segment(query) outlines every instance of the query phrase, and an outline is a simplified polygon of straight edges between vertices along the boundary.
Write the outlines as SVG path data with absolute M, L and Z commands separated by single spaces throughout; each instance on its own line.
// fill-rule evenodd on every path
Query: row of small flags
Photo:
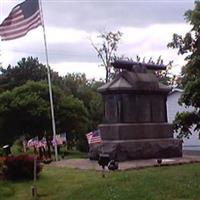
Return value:
M 102 141 L 100 134 L 100 130 L 96 130 L 92 131 L 86 134 L 86 137 L 89 145 L 90 144 L 101 143 Z
M 38 137 L 34 137 L 36 138 L 33 138 L 29 140 L 28 141 L 26 145 L 27 147 L 31 148 L 35 148 L 46 147 L 47 143 L 46 138 L 41 138 L 43 139 L 39 140 Z M 100 134 L 100 132 L 99 130 L 95 130 L 93 131 L 92 131 L 86 134 L 86 137 L 89 145 L 90 144 L 101 143 L 102 141 Z M 53 139 L 51 142 L 54 147 L 56 142 L 57 145 L 61 145 L 67 142 L 66 137 L 66 133 L 62 133 L 58 135 L 56 135 L 56 139 Z
M 40 141 L 38 138 L 39 137 L 37 137 L 30 139 L 27 143 L 27 147 L 32 148 L 37 148 L 44 147 L 44 149 L 47 145 L 47 143 L 46 138 L 42 138 Z M 56 139 L 53 139 L 51 142 L 54 147 L 56 142 L 57 145 L 61 145 L 67 142 L 66 137 L 66 133 L 61 133 L 63 134 L 56 135 Z

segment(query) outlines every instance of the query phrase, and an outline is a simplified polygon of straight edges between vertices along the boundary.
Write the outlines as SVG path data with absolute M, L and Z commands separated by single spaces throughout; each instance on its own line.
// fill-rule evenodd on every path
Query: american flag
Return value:
M 87 137 L 88 144 L 101 143 L 102 139 L 101 141 L 100 131 L 99 130 L 95 130 L 95 131 L 90 132 L 86 134 L 86 139 Z
M 64 144 L 65 141 L 66 142 L 67 142 L 66 133 L 66 132 L 63 133 L 62 134 L 61 132 L 60 137 Z
M 37 148 L 44 147 L 45 148 L 47 144 L 46 140 L 47 139 L 43 137 L 42 139 L 38 141 Z
M 38 145 L 38 137 L 37 137 L 30 139 L 27 143 L 27 147 L 32 148 L 33 146 L 35 149 Z
M 57 137 L 52 140 L 52 144 L 54 147 L 56 142 L 57 145 L 62 145 L 63 143 L 63 141 L 60 134 L 55 136 Z
M 42 25 L 42 22 L 40 13 L 39 4 L 38 0 L 27 0 L 19 4 L 13 8 L 8 17 L 4 19 L 4 20 L 0 26 L 0 32 L 1 40 L 10 40 L 18 38 L 24 36 L 31 30 L 38 27 L 38 26 Z

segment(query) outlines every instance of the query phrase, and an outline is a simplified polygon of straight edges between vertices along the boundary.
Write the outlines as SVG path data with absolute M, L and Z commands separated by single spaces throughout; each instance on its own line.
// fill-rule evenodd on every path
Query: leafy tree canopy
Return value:
M 4 135 L 4 140 L 1 140 L 2 143 L 15 141 L 13 140 L 20 136 L 23 135 L 33 136 L 37 134 L 43 134 L 45 130 L 51 134 L 51 121 L 49 97 L 49 93 L 47 81 L 47 69 L 37 58 L 29 57 L 27 58 L 23 58 L 13 67 L 9 66 L 5 69 L 1 68 L 0 81 L 0 135 Z M 77 73 L 68 74 L 64 77 L 60 77 L 57 72 L 51 71 L 51 77 L 53 89 L 53 99 L 54 103 L 56 127 L 57 133 L 64 131 L 67 131 L 70 145 L 74 145 L 77 143 L 85 142 L 84 134 L 93 129 L 96 129 L 98 124 L 102 121 L 102 102 L 101 95 L 97 92 L 97 88 L 103 84 L 103 81 L 88 80 L 84 74 Z
M 3 92 L 0 96 L 0 130 L 1 138 L 5 138 L 0 142 L 11 142 L 18 137 L 22 135 L 27 135 L 32 137 L 38 135 L 43 135 L 45 130 L 46 132 L 52 134 L 51 128 L 51 124 L 50 105 L 49 100 L 48 85 L 43 82 L 36 82 L 30 81 L 25 84 L 21 86 L 17 87 L 10 91 Z M 53 87 L 53 95 L 55 106 L 55 115 L 56 121 L 57 131 L 68 131 L 74 133 L 73 137 L 78 138 L 76 134 L 85 133 L 88 119 L 87 118 L 88 114 L 86 109 L 81 101 L 76 98 L 72 96 L 65 96 L 62 90 L 57 87 Z
M 45 66 L 39 62 L 38 58 L 29 57 L 27 58 L 23 58 L 18 62 L 16 66 L 12 67 L 10 64 L 5 70 L 4 68 L 0 68 L 0 73 L 1 71 L 0 78 L 0 91 L 3 91 L 12 89 L 17 86 L 19 86 L 25 83 L 29 80 L 37 81 L 46 80 L 47 80 L 47 70 Z M 51 78 L 53 83 L 59 83 L 62 79 L 63 78 L 59 77 L 58 73 L 51 70 Z
M 103 85 L 105 83 L 102 81 L 88 80 L 85 75 L 86 74 L 75 73 L 77 74 L 73 73 L 71 74 L 67 74 L 63 79 L 64 85 L 64 89 L 67 93 L 71 94 L 75 97 L 83 101 L 84 105 L 87 109 L 89 114 L 89 125 L 90 129 L 94 129 L 98 127 L 97 126 L 101 121 L 102 120 L 103 108 L 101 95 L 97 92 L 97 88 Z
M 191 133 L 190 128 L 194 125 L 195 130 L 199 131 L 200 129 L 200 71 L 200 2 L 196 0 L 194 10 L 188 10 L 185 14 L 186 21 L 192 26 L 191 30 L 183 36 L 176 34 L 173 35 L 173 40 L 168 45 L 168 47 L 177 48 L 179 54 L 186 54 L 187 64 L 183 67 L 182 72 L 182 79 L 181 83 L 184 88 L 184 91 L 182 95 L 179 103 L 186 106 L 190 106 L 194 107 L 194 111 L 192 112 L 178 113 L 175 120 L 175 128 L 177 131 L 181 131 L 181 136 L 188 137 Z

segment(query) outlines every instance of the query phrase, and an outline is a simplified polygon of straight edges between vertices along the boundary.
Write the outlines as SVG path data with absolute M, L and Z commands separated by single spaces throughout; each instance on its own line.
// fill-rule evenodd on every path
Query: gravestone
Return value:
M 97 89 L 102 94 L 104 105 L 104 118 L 102 124 L 99 125 L 100 132 L 102 140 L 101 148 L 101 153 L 109 154 L 111 159 L 115 159 L 120 161 L 136 159 L 159 158 L 165 158 L 178 157 L 182 156 L 182 141 L 178 139 L 174 139 L 172 125 L 167 122 L 167 113 L 166 104 L 167 96 L 171 89 L 159 82 L 152 70 L 162 70 L 166 67 L 150 64 L 146 64 L 120 60 L 111 64 L 116 68 L 119 68 L 120 72 L 112 81 Z

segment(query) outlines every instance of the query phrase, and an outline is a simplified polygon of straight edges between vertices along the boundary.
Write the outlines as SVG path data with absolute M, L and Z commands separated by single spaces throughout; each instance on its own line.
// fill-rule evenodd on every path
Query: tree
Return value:
M 152 72 L 156 75 L 157 79 L 158 77 L 159 82 L 163 83 L 164 85 L 173 86 L 177 84 L 177 77 L 171 73 L 171 72 L 173 61 L 170 61 L 166 64 L 164 64 L 164 62 L 161 56 L 159 56 L 157 60 L 153 60 L 151 56 L 146 62 L 145 56 L 142 60 L 141 57 L 137 55 L 136 57 L 136 61 L 134 62 L 138 62 L 146 64 L 153 64 L 157 65 L 166 66 L 166 69 L 164 70 L 157 70 Z M 133 59 L 129 59 L 131 58 L 128 59 L 133 61 Z
M 1 140 L 0 143 L 11 142 L 21 135 L 28 135 L 29 138 L 39 133 L 43 134 L 45 131 L 51 134 L 51 120 L 48 88 L 46 67 L 36 58 L 29 57 L 27 58 L 22 58 L 14 68 L 10 66 L 6 69 L 1 68 L 0 81 L 0 135 L 4 135 L 4 140 Z M 84 74 L 74 73 L 68 74 L 64 77 L 60 77 L 57 72 L 51 71 L 52 84 L 53 88 L 53 96 L 56 127 L 57 133 L 66 131 L 68 133 L 68 143 L 71 147 L 75 145 L 83 149 L 86 145 L 85 133 L 97 128 L 97 125 L 101 122 L 103 113 L 101 96 L 96 90 L 104 83 L 102 81 L 88 80 Z M 26 82 L 30 80 L 35 82 Z M 37 124 L 39 120 L 41 123 Z
M 120 31 L 118 31 L 116 32 L 101 33 L 98 37 L 101 38 L 102 42 L 101 44 L 95 44 L 92 42 L 91 41 L 92 46 L 95 50 L 97 52 L 97 56 L 101 59 L 102 63 L 101 66 L 103 66 L 105 68 L 106 72 L 106 82 L 108 82 L 112 77 L 112 69 L 111 62 L 115 59 L 117 50 L 118 48 L 118 44 L 121 38 L 122 34 Z
M 103 111 L 103 107 L 101 95 L 97 92 L 97 88 L 103 85 L 105 83 L 102 81 L 88 80 L 85 75 L 86 74 L 77 73 L 73 73 L 71 74 L 67 74 L 63 79 L 64 84 L 63 88 L 66 93 L 72 95 L 82 101 L 83 101 L 85 107 L 87 108 L 89 121 L 89 131 L 93 129 L 96 129 L 98 124 L 102 121 Z
M 17 86 L 23 85 L 25 83 L 29 80 L 37 81 L 46 80 L 47 82 L 47 70 L 45 66 L 39 62 L 38 58 L 29 57 L 27 58 L 23 58 L 18 62 L 16 66 L 12 67 L 10 65 L 5 69 L 1 67 L 0 70 L 1 74 L 0 75 L 0 92 L 4 92 L 3 91 L 12 89 Z M 53 83 L 59 85 L 62 80 L 62 79 L 58 74 L 58 73 L 51 70 L 51 79 Z
M 0 131 L 1 139 L 0 143 L 11 143 L 20 136 L 23 135 L 30 137 L 39 136 L 43 135 L 45 131 L 51 135 L 52 135 L 51 124 L 50 105 L 49 100 L 48 85 L 43 82 L 36 82 L 30 81 L 25 84 L 21 86 L 16 87 L 12 90 L 4 92 L 0 95 Z M 82 139 L 81 133 L 83 135 L 87 129 L 88 121 L 88 114 L 86 109 L 81 101 L 76 98 L 72 96 L 66 96 L 62 90 L 57 87 L 53 87 L 53 93 L 55 114 L 56 122 L 57 132 L 65 131 L 71 133 L 70 140 L 71 141 L 75 142 Z
M 196 0 L 194 10 L 188 10 L 185 14 L 186 21 L 192 26 L 191 30 L 183 36 L 176 34 L 173 35 L 173 40 L 168 45 L 168 47 L 177 48 L 179 54 L 186 54 L 186 58 L 187 64 L 183 67 L 182 72 L 182 78 L 181 83 L 184 88 L 184 91 L 179 101 L 180 104 L 188 107 L 191 106 L 194 108 L 193 112 L 178 113 L 174 122 L 176 131 L 180 131 L 180 136 L 188 137 L 191 133 L 190 129 L 193 125 L 196 131 L 200 131 L 200 72 L 200 2 Z

